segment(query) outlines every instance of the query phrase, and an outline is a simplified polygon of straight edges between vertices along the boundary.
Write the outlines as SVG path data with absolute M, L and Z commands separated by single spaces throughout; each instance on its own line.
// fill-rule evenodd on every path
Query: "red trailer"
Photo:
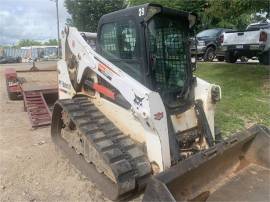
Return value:
M 54 84 L 44 85 L 47 81 L 38 81 L 40 80 L 31 81 L 32 76 L 29 75 L 34 72 L 37 74 L 37 78 L 40 77 L 40 72 L 45 72 L 52 71 L 56 70 L 39 70 L 34 66 L 29 70 L 20 70 L 16 71 L 16 69 L 12 68 L 5 68 L 4 72 L 6 80 L 7 92 L 10 100 L 24 100 L 24 110 L 27 111 L 31 124 L 33 128 L 37 128 L 41 126 L 46 126 L 51 124 L 51 114 L 49 106 L 52 107 L 54 103 L 58 98 L 58 90 L 57 83 Z M 27 83 L 24 77 L 21 77 L 18 80 L 17 73 L 21 76 L 20 73 L 26 73 L 26 79 L 28 75 L 29 80 Z
M 5 68 L 4 74 L 5 74 L 7 90 L 8 96 L 10 100 L 17 100 L 22 99 L 21 86 L 19 80 L 18 81 L 16 70 L 13 68 Z

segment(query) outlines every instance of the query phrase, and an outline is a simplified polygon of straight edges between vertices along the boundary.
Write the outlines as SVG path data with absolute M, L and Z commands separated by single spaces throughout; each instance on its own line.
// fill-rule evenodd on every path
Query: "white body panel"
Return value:
M 144 127 L 140 123 L 138 119 L 136 119 L 135 115 L 134 117 L 131 111 L 123 108 L 105 99 L 101 98 L 99 99 L 92 99 L 92 101 L 99 109 L 102 112 L 122 131 L 126 134 L 131 136 L 136 141 L 141 143 L 145 143 L 145 136 L 144 131 L 145 131 Z
M 210 127 L 211 132 L 214 136 L 214 120 L 215 104 L 212 103 L 211 93 L 211 89 L 213 85 L 197 77 L 197 84 L 195 88 L 195 99 L 200 99 L 203 101 L 203 105 L 207 120 Z M 197 126 L 197 120 L 195 112 L 194 107 L 193 107 L 188 110 L 180 114 L 171 116 L 173 125 L 175 132 L 184 131 Z
M 141 84 L 93 50 L 82 37 L 76 28 L 71 27 L 62 34 L 62 38 L 63 56 L 65 56 L 65 47 L 67 42 L 73 55 L 75 55 L 78 62 L 77 75 L 77 82 L 80 83 L 82 79 L 82 76 L 86 69 L 90 69 L 117 89 L 131 105 L 131 109 L 127 110 L 116 105 L 100 97 L 98 92 L 92 99 L 92 100 L 98 108 L 126 134 L 130 135 L 133 139 L 146 145 L 147 153 L 150 162 L 155 162 L 159 167 L 160 172 L 171 166 L 171 161 L 169 139 L 166 112 L 163 102 L 159 94 L 150 90 Z M 202 99 L 207 118 L 213 135 L 214 135 L 214 105 L 211 101 L 211 89 L 212 85 L 200 79 L 197 79 L 197 86 L 195 89 L 195 95 L 196 99 Z M 65 57 L 58 62 L 59 82 L 59 99 L 72 98 L 76 93 L 71 83 Z M 193 107 L 178 117 L 173 118 L 173 125 L 175 130 L 181 130 L 190 128 L 196 125 L 196 118 Z M 139 103 L 135 101 L 137 96 L 142 98 Z M 98 68 L 102 65 L 103 72 Z M 161 118 L 156 118 L 157 113 Z
M 265 46 L 263 51 L 266 51 L 270 49 L 270 29 L 263 29 L 259 30 L 253 31 L 237 32 L 229 33 L 224 33 L 224 40 L 222 44 L 223 46 L 232 45 L 248 45 L 252 44 L 253 45 L 263 45 Z M 260 37 L 260 33 L 263 31 L 267 33 L 267 41 L 263 42 L 264 41 L 259 41 Z
M 167 140 L 167 138 L 162 136 L 166 133 L 167 128 L 164 128 L 157 120 L 157 130 L 162 132 L 158 135 L 154 134 L 149 126 L 145 125 L 142 125 L 140 121 L 136 118 L 130 110 L 127 110 L 105 99 L 101 98 L 92 99 L 92 101 L 113 123 L 123 132 L 138 142 L 146 144 L 147 151 L 150 162 L 155 162 L 159 165 L 162 165 L 162 162 L 160 156 L 162 156 L 162 159 L 166 157 L 163 155 L 167 153 L 162 150 L 169 150 L 169 142 L 161 142 Z M 170 162 L 165 161 L 165 165 L 170 165 Z M 161 145 L 168 145 L 168 147 L 162 148 Z M 151 107 L 153 113 L 155 112 L 154 107 Z M 150 98 L 154 100 L 157 98 L 153 96 Z M 165 169 L 170 167 L 166 166 Z M 158 102 L 156 106 L 158 108 Z M 162 117 L 165 119 L 166 121 L 166 117 Z
M 76 93 L 69 79 L 66 79 L 70 77 L 69 76 L 66 63 L 64 60 L 61 60 L 57 62 L 57 70 L 59 74 L 58 75 L 58 83 L 59 99 L 65 99 L 72 98 Z
M 167 123 L 166 117 L 156 122 L 151 114 L 156 113 L 161 113 L 166 114 L 163 103 L 159 94 L 148 89 L 110 62 L 101 56 L 90 47 L 82 37 L 76 28 L 70 27 L 64 32 L 62 32 L 62 47 L 66 46 L 66 40 L 69 45 L 72 54 L 76 56 L 79 62 L 77 74 L 77 82 L 80 83 L 84 72 L 88 68 L 93 71 L 117 89 L 131 105 L 131 109 L 132 113 L 141 124 L 146 132 L 145 135 L 145 139 L 155 139 L 155 147 L 159 148 L 158 152 L 146 142 L 148 157 L 151 161 L 155 161 L 158 165 L 161 171 L 170 167 L 171 158 L 170 157 Z M 64 87 L 67 86 L 71 83 L 69 80 L 68 72 L 66 69 L 65 58 L 63 58 L 58 67 L 59 74 L 64 76 L 59 76 L 59 88 L 60 92 L 59 95 L 60 99 L 71 97 L 74 92 L 73 88 L 68 89 Z M 105 74 L 99 70 L 99 65 L 103 65 L 105 68 Z M 139 104 L 135 102 L 136 96 L 143 98 Z M 155 104 L 150 106 L 149 100 L 155 98 Z M 63 48 L 62 56 L 65 56 L 65 48 Z M 60 93 L 62 88 L 68 91 Z M 159 149 L 161 148 L 167 148 L 165 149 Z
M 250 31 L 246 32 L 241 32 L 225 33 L 224 36 L 224 40 L 223 44 L 225 45 L 238 44 L 257 44 L 261 43 L 259 41 L 260 31 Z

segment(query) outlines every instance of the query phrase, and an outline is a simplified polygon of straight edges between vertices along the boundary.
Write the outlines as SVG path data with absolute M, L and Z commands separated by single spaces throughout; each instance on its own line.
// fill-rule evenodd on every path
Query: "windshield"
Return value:
M 205 30 L 197 34 L 197 37 L 213 37 L 217 35 L 218 34 L 220 30 L 216 29 L 208 29 L 210 30 Z
M 188 22 L 180 19 L 176 19 L 159 15 L 152 18 L 149 22 L 147 31 L 148 35 L 149 50 L 150 64 L 153 74 L 153 81 L 154 89 L 158 91 L 171 91 L 175 92 L 176 91 L 180 92 L 184 85 L 187 78 L 187 72 L 189 53 L 189 45 L 188 26 Z

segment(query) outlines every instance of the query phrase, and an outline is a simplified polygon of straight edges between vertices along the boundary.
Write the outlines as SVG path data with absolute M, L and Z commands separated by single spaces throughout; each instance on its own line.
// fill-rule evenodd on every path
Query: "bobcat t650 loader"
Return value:
M 53 140 L 63 151 L 79 170 L 98 186 L 105 196 L 113 200 L 127 197 L 146 188 L 143 200 L 147 201 L 216 200 L 269 200 L 269 130 L 263 126 L 254 126 L 243 132 L 234 135 L 226 141 L 218 141 L 215 134 L 214 119 L 215 104 L 221 99 L 221 91 L 219 87 L 192 75 L 193 65 L 190 54 L 190 31 L 196 21 L 196 15 L 167 8 L 154 4 L 145 4 L 104 15 L 99 22 L 97 34 L 84 32 L 79 32 L 76 28 L 68 27 L 61 33 L 62 43 L 62 58 L 58 63 L 59 99 L 54 106 L 51 130 Z

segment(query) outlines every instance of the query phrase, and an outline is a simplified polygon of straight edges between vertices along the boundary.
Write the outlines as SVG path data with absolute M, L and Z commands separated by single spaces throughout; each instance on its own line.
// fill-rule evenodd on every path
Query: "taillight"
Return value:
M 221 44 L 222 43 L 224 42 L 224 35 L 222 35 L 224 34 L 220 35 L 219 39 Z
M 260 36 L 259 41 L 266 42 L 267 40 L 267 33 L 263 31 L 260 33 Z

